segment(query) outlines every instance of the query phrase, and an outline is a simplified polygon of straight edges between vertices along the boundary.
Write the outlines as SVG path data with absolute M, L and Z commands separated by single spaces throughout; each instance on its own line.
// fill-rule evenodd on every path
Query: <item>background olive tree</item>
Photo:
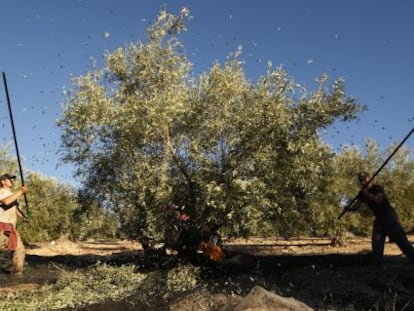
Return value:
M 281 68 L 275 68 L 269 63 L 267 73 L 252 83 L 244 72 L 240 49 L 231 54 L 223 64 L 213 63 L 211 69 L 195 77 L 178 36 L 186 27 L 187 10 L 183 9 L 178 16 L 162 10 L 153 24 L 147 31 L 148 37 L 144 42 L 133 43 L 107 54 L 104 68 L 96 68 L 79 77 L 73 77 L 73 87 L 67 95 L 63 115 L 59 122 L 62 132 L 62 153 L 64 161 L 71 162 L 78 166 L 77 174 L 82 180 L 82 188 L 103 207 L 115 211 L 120 217 L 121 228 L 129 237 L 160 236 L 164 224 L 163 207 L 171 200 L 188 212 L 199 227 L 206 223 L 221 226 L 224 233 L 231 235 L 316 233 L 320 224 L 317 208 L 313 202 L 320 201 L 328 186 L 334 155 L 329 147 L 320 139 L 319 132 L 338 120 L 351 121 L 365 108 L 345 93 L 344 82 L 340 80 L 329 83 L 326 74 L 317 79 L 314 90 L 308 90 L 297 83 Z
M 43 242 L 57 239 L 62 236 L 69 236 L 72 224 L 72 216 L 73 212 L 76 208 L 75 193 L 73 188 L 65 184 L 59 182 L 52 178 L 45 177 L 33 172 L 26 172 L 28 173 L 25 177 L 25 182 L 28 188 L 27 197 L 31 216 L 29 224 L 24 223 L 20 223 L 19 230 L 24 241 L 29 242 Z M 24 199 L 21 197 L 20 202 L 21 209 L 25 211 Z
M 60 183 L 55 179 L 42 176 L 37 173 L 24 170 L 25 176 L 24 175 L 25 183 L 29 190 L 26 195 L 31 216 L 29 225 L 18 220 L 17 226 L 22 238 L 26 242 L 33 242 L 50 241 L 70 232 L 72 214 L 76 206 L 75 202 L 74 189 L 66 184 Z M 0 174 L 9 173 L 13 174 L 17 176 L 15 189 L 21 186 L 21 182 L 16 157 L 11 155 L 8 144 L 0 149 L 0 155 L 2 159 L 0 166 Z M 27 209 L 23 197 L 19 200 L 21 210 L 26 213 Z
M 25 183 L 28 187 L 27 198 L 30 214 L 30 223 L 25 223 L 18 219 L 17 227 L 25 243 L 46 242 L 58 239 L 62 236 L 73 239 L 100 238 L 112 238 L 117 237 L 118 222 L 116 217 L 110 212 L 103 209 L 91 200 L 86 200 L 82 193 L 70 185 L 60 182 L 53 178 L 43 176 L 37 173 L 23 169 Z M 17 175 L 15 186 L 15 191 L 21 186 L 21 182 L 16 157 L 11 155 L 8 144 L 0 149 L 0 155 L 2 159 L 0 166 L 0 174 L 9 173 Z M 27 214 L 27 207 L 23 197 L 19 200 L 21 210 Z

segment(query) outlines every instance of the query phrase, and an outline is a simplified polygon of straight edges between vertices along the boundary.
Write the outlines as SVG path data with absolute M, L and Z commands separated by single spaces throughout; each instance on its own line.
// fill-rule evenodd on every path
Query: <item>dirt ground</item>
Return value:
M 332 246 L 332 238 L 310 238 L 278 239 L 248 238 L 250 239 L 224 240 L 224 247 L 228 260 L 223 265 L 204 267 L 200 282 L 200 286 L 196 289 L 185 293 L 169 293 L 165 285 L 166 275 L 171 266 L 166 265 L 163 258 L 157 258 L 146 264 L 145 271 L 148 275 L 147 281 L 132 295 L 121 301 L 107 302 L 76 309 L 85 311 L 126 310 L 230 310 L 256 285 L 286 297 L 292 297 L 305 303 L 316 310 L 414 310 L 414 266 L 401 253 L 397 246 L 391 243 L 385 244 L 385 265 L 377 266 L 370 261 L 370 238 L 347 238 L 345 244 L 340 246 Z M 140 244 L 133 241 L 97 241 L 73 242 L 63 238 L 53 242 L 30 245 L 27 249 L 27 269 L 24 277 L 4 285 L 1 279 L 9 276 L 0 275 L 0 291 L 11 291 L 37 287 L 59 276 L 53 267 L 61 265 L 75 268 L 88 266 L 98 261 L 116 264 L 135 263 L 144 267 L 143 251 Z M 242 269 L 234 259 L 241 253 L 255 258 L 257 263 L 254 268 Z M 409 236 L 410 241 L 414 243 L 414 236 Z M 43 277 L 47 271 L 48 278 Z
M 257 255 L 311 255 L 334 254 L 349 254 L 366 253 L 370 252 L 371 246 L 371 242 L 370 238 L 347 238 L 345 244 L 333 246 L 331 238 L 294 238 L 290 239 L 258 238 L 253 237 L 246 239 L 224 239 L 225 248 L 233 251 L 240 250 Z M 143 251 L 140 243 L 136 241 L 126 240 L 107 241 L 99 240 L 92 240 L 76 242 L 71 241 L 65 238 L 54 241 L 45 243 L 36 243 L 27 247 L 27 255 L 44 256 L 71 255 L 75 256 L 88 255 L 96 255 L 103 256 L 132 251 Z M 393 256 L 402 254 L 398 247 L 393 243 L 387 243 L 385 249 L 385 255 Z M 409 236 L 410 241 L 414 242 L 414 235 Z
M 135 241 L 125 240 L 110 241 L 94 240 L 83 241 L 77 242 L 73 242 L 66 238 L 61 238 L 55 241 L 44 243 L 36 243 L 29 246 L 26 250 L 27 255 L 46 256 L 69 255 L 77 256 L 86 255 L 97 255 L 102 256 L 131 251 L 138 251 L 142 250 L 140 243 Z

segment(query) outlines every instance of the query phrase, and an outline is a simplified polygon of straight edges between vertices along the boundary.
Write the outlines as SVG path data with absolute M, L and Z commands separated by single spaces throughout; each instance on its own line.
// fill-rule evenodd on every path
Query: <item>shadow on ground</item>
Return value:
M 160 256 L 145 259 L 141 251 L 121 253 L 109 256 L 63 256 L 45 257 L 32 255 L 27 257 L 27 268 L 25 274 L 21 277 L 12 276 L 4 272 L 0 274 L 0 287 L 31 283 L 43 284 L 47 282 L 52 283 L 58 280 L 60 269 L 76 269 L 85 268 L 98 262 L 114 265 L 134 264 L 143 272 L 148 274 L 146 281 L 138 287 L 134 293 L 120 301 L 109 301 L 68 310 L 96 311 L 117 310 L 177 310 L 173 306 L 186 301 L 189 306 L 194 305 L 203 301 L 208 301 L 209 307 L 203 306 L 204 310 L 230 310 L 239 297 L 245 296 L 256 284 L 283 296 L 292 297 L 305 303 L 316 310 L 414 310 L 414 266 L 403 256 L 386 256 L 383 266 L 377 266 L 371 263 L 369 254 L 342 255 L 338 254 L 293 256 L 289 255 L 255 257 L 254 264 L 243 265 L 243 260 L 251 260 L 252 256 L 241 253 L 229 254 L 223 264 L 202 264 L 201 260 L 193 263 L 200 266 L 202 272 L 198 287 L 194 290 L 183 293 L 171 293 L 167 290 L 166 277 L 169 270 L 178 264 L 178 260 L 172 256 Z

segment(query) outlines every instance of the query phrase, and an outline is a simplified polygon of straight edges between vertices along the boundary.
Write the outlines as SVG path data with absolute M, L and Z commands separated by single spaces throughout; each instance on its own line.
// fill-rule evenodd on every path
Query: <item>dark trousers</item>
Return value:
M 414 248 L 411 243 L 408 239 L 398 219 L 386 219 L 376 218 L 374 222 L 372 234 L 372 249 L 374 261 L 377 263 L 381 263 L 383 257 L 385 240 L 387 235 L 393 242 L 397 244 L 400 249 L 410 261 L 414 263 Z

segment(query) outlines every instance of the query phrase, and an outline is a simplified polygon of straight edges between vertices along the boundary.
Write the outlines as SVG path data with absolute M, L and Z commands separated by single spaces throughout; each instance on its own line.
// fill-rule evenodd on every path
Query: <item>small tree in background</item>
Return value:
M 27 196 L 31 215 L 30 224 L 20 224 L 19 229 L 24 241 L 29 242 L 42 242 L 54 240 L 63 235 L 69 235 L 73 225 L 72 218 L 73 213 L 77 205 L 75 199 L 75 194 L 74 189 L 67 185 L 56 181 L 55 179 L 45 177 L 35 173 L 30 173 L 25 179 L 28 189 Z M 23 200 L 20 200 L 22 210 L 24 205 Z
M 73 213 L 72 219 L 73 223 L 70 229 L 72 237 L 77 240 L 96 239 L 114 239 L 118 237 L 118 217 L 113 212 L 105 210 L 100 206 L 97 203 L 93 198 L 88 197 L 88 193 L 82 191 L 78 191 L 77 196 L 77 206 Z

